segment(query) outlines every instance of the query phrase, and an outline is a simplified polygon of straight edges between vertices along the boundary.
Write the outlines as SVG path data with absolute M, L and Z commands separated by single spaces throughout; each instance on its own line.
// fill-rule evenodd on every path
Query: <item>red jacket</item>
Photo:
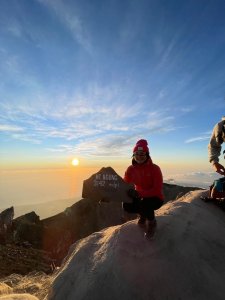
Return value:
M 162 191 L 163 185 L 163 179 L 161 171 L 159 167 L 155 164 L 153 164 L 151 159 L 148 160 L 148 161 L 142 164 L 137 164 L 129 166 L 126 171 L 124 177 L 124 181 L 128 183 L 131 183 L 135 185 L 135 189 L 139 194 L 142 197 L 154 197 L 154 196 L 158 197 L 163 200 L 163 195 Z

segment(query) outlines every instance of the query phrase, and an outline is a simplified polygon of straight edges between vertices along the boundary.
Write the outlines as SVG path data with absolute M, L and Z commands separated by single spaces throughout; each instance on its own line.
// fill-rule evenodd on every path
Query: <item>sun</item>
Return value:
M 74 158 L 71 163 L 72 163 L 73 166 L 78 166 L 79 164 L 79 160 L 76 158 Z

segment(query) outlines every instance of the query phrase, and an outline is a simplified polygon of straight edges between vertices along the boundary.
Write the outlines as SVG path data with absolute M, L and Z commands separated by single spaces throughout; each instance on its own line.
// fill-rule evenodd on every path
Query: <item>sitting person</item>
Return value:
M 151 158 L 149 154 L 149 150 L 147 141 L 141 138 L 136 144 L 133 150 L 132 166 L 131 164 L 125 172 L 124 181 L 128 183 L 134 184 L 135 190 L 129 190 L 127 194 L 133 198 L 133 203 L 123 203 L 123 209 L 129 213 L 137 213 L 141 216 L 138 221 L 138 226 L 145 227 L 147 224 L 146 237 L 150 237 L 153 236 L 156 228 L 156 222 L 155 215 L 154 211 L 158 209 L 162 206 L 163 202 L 163 195 L 162 191 L 163 185 L 163 179 L 160 167 L 153 163 Z

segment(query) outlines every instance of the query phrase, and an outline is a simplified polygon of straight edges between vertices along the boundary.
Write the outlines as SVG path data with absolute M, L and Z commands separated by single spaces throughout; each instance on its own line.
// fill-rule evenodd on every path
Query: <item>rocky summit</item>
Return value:
M 41 220 L 34 211 L 14 219 L 14 211 L 12 207 L 4 211 L 0 214 L 0 257 L 5 260 L 1 265 L 0 272 L 0 276 L 4 276 L 14 272 L 21 274 L 25 274 L 33 270 L 43 271 L 50 274 L 54 268 L 61 265 L 62 261 L 67 254 L 70 246 L 76 241 L 88 236 L 94 232 L 98 232 L 104 228 L 124 223 L 121 201 L 128 202 L 132 200 L 127 196 L 127 192 L 132 186 L 125 183 L 119 175 L 110 167 L 105 167 L 88 179 L 84 181 L 82 194 L 83 198 L 62 212 L 52 217 Z M 177 197 L 197 188 L 191 187 L 184 187 L 168 184 L 164 184 L 164 188 L 165 202 L 176 199 Z M 136 214 L 130 218 L 132 219 L 136 218 Z
M 85 197 L 58 215 L 40 221 L 37 215 L 33 212 L 10 221 L 7 226 L 2 227 L 7 234 L 1 246 L 6 252 L 0 254 L 5 262 L 4 268 L 12 262 L 11 267 L 18 258 L 23 266 L 29 265 L 33 268 L 33 272 L 23 269 L 26 272 L 21 272 L 20 267 L 9 268 L 10 272 L 22 273 L 23 275 L 12 274 L 6 277 L 2 277 L 0 283 L 0 294 L 4 295 L 5 299 L 32 299 L 47 300 L 78 300 L 85 299 L 97 300 L 101 299 L 114 300 L 118 299 L 141 300 L 152 299 L 159 300 L 163 299 L 200 300 L 224 300 L 225 288 L 223 280 L 225 276 L 224 254 L 225 244 L 225 224 L 224 211 L 213 203 L 202 201 L 201 196 L 206 196 L 208 191 L 193 188 L 181 187 L 174 185 L 164 184 L 165 203 L 160 209 L 156 211 L 157 229 L 154 239 L 146 240 L 143 229 L 138 226 L 136 219 L 128 221 L 121 220 L 121 200 L 123 196 L 118 194 L 120 186 L 120 178 L 114 175 L 111 169 L 103 168 L 104 175 L 95 174 L 85 182 L 83 194 Z M 48 268 L 52 262 L 59 265 L 48 276 L 44 270 L 46 266 L 42 261 L 45 256 Z M 98 185 L 95 180 L 101 180 L 100 188 L 92 199 L 92 193 Z M 111 192 L 107 194 L 107 185 L 113 181 L 113 188 L 109 185 Z M 38 265 L 44 268 L 36 272 Z M 124 197 L 127 191 L 125 186 L 123 192 Z M 29 233 L 33 233 L 33 237 L 29 239 Z M 13 211 L 11 207 L 9 211 L 12 215 Z M 116 195 L 116 201 L 111 195 Z M 49 252 L 51 257 L 48 262 Z M 16 248 L 11 247 L 13 243 Z
M 225 263 L 224 259 L 225 241 L 225 220 L 223 211 L 211 203 L 205 203 L 199 198 L 206 193 L 202 191 L 194 191 L 175 201 L 168 202 L 157 211 L 156 217 L 158 224 L 156 235 L 153 240 L 145 240 L 142 228 L 137 225 L 136 220 L 131 221 L 96 232 L 72 245 L 69 252 L 60 269 L 54 274 L 47 298 L 49 300 L 78 300 L 85 299 L 97 300 L 101 299 L 114 300 L 120 299 L 129 300 L 146 300 L 150 299 L 159 300 L 165 299 L 198 300 L 223 300 L 225 293 L 224 279 L 225 275 Z

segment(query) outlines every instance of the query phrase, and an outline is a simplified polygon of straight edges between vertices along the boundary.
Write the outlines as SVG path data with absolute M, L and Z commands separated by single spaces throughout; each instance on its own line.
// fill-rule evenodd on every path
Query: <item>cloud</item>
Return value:
M 35 135 L 25 134 L 12 134 L 11 138 L 12 137 L 14 139 L 16 139 L 22 141 L 29 142 L 33 144 L 41 144 L 41 140 L 38 140 Z
M 183 107 L 179 110 L 181 110 L 181 112 L 185 113 L 189 113 L 195 110 L 195 107 L 193 106 L 185 106 L 187 107 Z
M 68 144 L 59 145 L 53 148 L 47 148 L 48 151 L 53 152 L 73 154 L 90 157 L 95 157 L 93 158 L 100 157 L 122 157 L 127 156 L 127 153 L 132 153 L 132 149 L 131 145 L 135 143 L 138 137 L 131 134 L 130 135 L 114 134 L 108 134 L 101 137 L 95 138 L 97 137 L 85 138 L 81 139 L 76 145 Z
M 7 98 L 15 96 L 19 96 L 23 99 L 27 95 L 31 96 L 31 94 L 35 89 L 35 96 L 37 96 L 42 88 L 38 77 L 35 73 L 32 68 L 27 66 L 27 53 L 25 58 L 24 54 L 20 52 L 15 50 L 14 54 L 11 48 L 7 49 L 1 49 L 0 54 L 1 62 L 0 66 L 1 70 L 1 74 L 0 77 L 1 81 L 0 88 L 1 96 Z M 17 99 L 16 103 L 15 108 L 19 104 Z M 14 101 L 13 99 L 10 101 Z M 7 87 L 10 86 L 10 88 Z M 23 93 L 20 92 L 23 91 Z
M 130 150 L 130 145 L 129 140 L 130 142 L 131 137 L 124 135 L 115 135 L 109 134 L 109 135 L 95 139 L 91 139 L 80 143 L 74 149 L 75 152 L 85 154 L 89 156 L 98 157 L 106 157 L 113 156 L 120 157 L 125 156 L 128 150 Z
M 5 132 L 18 132 L 23 131 L 23 128 L 22 128 L 18 126 L 12 125 L 8 125 L 0 124 L 0 131 Z
M 4 22 L 5 20 L 4 29 L 7 34 L 17 38 L 24 38 L 25 34 L 24 34 L 27 29 L 27 33 L 28 34 L 32 32 L 32 31 L 30 27 L 28 30 L 25 25 L 24 27 L 21 21 L 22 19 L 23 18 L 18 19 L 20 18 L 11 17 L 4 20 Z M 20 14 L 22 14 L 22 10 L 20 10 Z
M 128 136 L 141 136 L 144 132 L 153 133 L 161 133 L 170 131 L 176 129 L 173 125 L 173 117 L 168 115 L 164 116 L 164 113 L 159 111 L 143 113 L 140 104 L 130 106 L 130 103 L 117 104 L 115 108 L 107 105 L 91 102 L 87 105 L 87 101 L 72 104 L 71 102 L 53 107 L 49 106 L 40 107 L 38 106 L 34 107 L 22 105 L 18 105 L 16 108 L 9 104 L 4 106 L 4 115 L 0 118 L 9 124 L 7 128 L 5 127 L 1 129 L 12 128 L 7 132 L 14 139 L 20 139 L 24 141 L 30 141 L 35 143 L 47 140 L 56 139 L 61 139 L 65 141 L 75 141 L 79 142 L 80 139 L 88 139 L 91 141 L 93 137 L 97 138 L 104 135 L 111 140 L 111 134 L 116 135 L 115 142 L 121 136 L 121 140 L 118 144 L 122 145 L 122 139 L 126 140 Z M 11 131 L 22 130 L 23 134 L 12 135 Z M 116 154 L 117 150 L 111 144 L 107 147 L 111 147 Z M 105 139 L 103 144 L 109 144 Z M 167 126 L 164 125 L 166 121 Z
M 155 41 L 156 49 L 158 52 L 159 58 L 159 62 L 157 67 L 160 69 L 162 68 L 166 68 L 166 69 L 176 63 L 178 53 L 177 50 L 175 55 L 175 51 L 183 34 L 181 27 L 171 38 L 166 44 L 163 40 L 160 40 L 157 36 Z
M 74 146 L 70 145 L 59 145 L 53 148 L 46 148 L 47 151 L 55 153 L 74 153 Z
M 174 174 L 165 179 L 164 181 L 169 183 L 185 185 L 190 186 L 196 186 L 205 188 L 209 188 L 209 187 L 214 181 L 220 177 L 220 175 L 215 172 L 191 172 L 187 173 L 179 174 Z
M 130 97 L 129 93 L 120 86 L 116 84 L 105 86 L 101 86 L 95 82 L 91 82 L 84 91 L 78 89 L 70 95 L 62 93 L 53 98 L 47 94 L 39 93 L 35 99 L 26 97 L 21 97 L 18 102 L 16 98 L 11 101 L 6 100 L 0 103 L 0 122 L 6 123 L 12 126 L 16 125 L 23 130 L 22 134 L 18 132 L 7 132 L 8 137 L 32 144 L 42 144 L 43 149 L 51 152 L 64 153 L 73 153 L 77 152 L 87 156 L 106 157 L 113 156 L 120 157 L 132 152 L 130 147 L 140 138 L 152 134 L 162 134 L 169 131 L 176 130 L 174 123 L 174 117 L 168 109 L 162 108 L 155 110 L 149 107 L 149 103 L 141 99 L 137 101 L 136 96 Z M 140 91 L 137 96 L 141 94 Z
M 209 140 L 210 139 L 210 135 L 206 135 L 208 136 L 198 136 L 200 137 L 191 138 L 185 141 L 185 143 L 202 142 L 201 141 Z
M 81 19 L 79 15 L 78 17 L 77 10 L 79 10 L 75 7 L 75 3 L 74 2 L 73 6 L 69 6 L 64 2 L 60 0 L 37 0 L 41 3 L 46 6 L 51 10 L 53 10 L 58 17 L 59 19 L 65 27 L 69 30 L 76 41 L 81 47 L 91 54 L 92 50 L 92 46 L 90 42 L 89 32 L 88 34 L 87 29 L 87 27 L 86 29 L 85 24 Z

